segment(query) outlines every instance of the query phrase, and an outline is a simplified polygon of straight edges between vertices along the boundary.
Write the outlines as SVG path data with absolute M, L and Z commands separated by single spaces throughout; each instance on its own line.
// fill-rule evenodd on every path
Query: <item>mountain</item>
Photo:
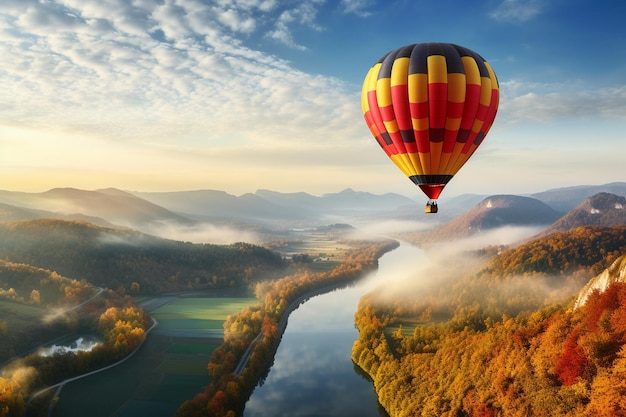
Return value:
M 123 191 L 112 188 L 92 191 L 83 190 L 72 188 L 56 188 L 42 193 L 28 193 L 4 191 L 0 191 L 0 203 L 4 203 L 3 207 L 6 220 L 16 220 L 16 216 L 22 219 L 43 218 L 69 218 L 88 221 L 98 224 L 106 223 L 94 218 L 99 218 L 116 225 L 141 229 L 164 223 L 189 224 L 191 221 L 162 207 Z
M 440 209 L 438 215 L 443 221 L 448 221 L 464 213 L 480 203 L 482 201 L 490 195 L 466 194 L 460 195 L 448 198 L 446 197 L 440 199 L 438 204 Z
M 615 182 L 602 185 L 586 185 L 553 189 L 533 194 L 530 196 L 545 203 L 560 212 L 565 213 L 573 209 L 586 199 L 596 194 L 603 192 L 610 193 L 626 197 L 626 182 Z
M 59 219 L 71 221 L 82 221 L 92 223 L 99 226 L 108 227 L 116 227 L 113 224 L 99 217 L 89 216 L 78 213 L 72 214 L 66 214 L 43 210 L 39 210 L 15 206 L 3 203 L 0 203 L 0 221 L 7 222 L 22 220 L 45 219 L 43 218 L 54 219 Z
M 220 220 L 234 218 L 247 218 L 266 213 L 272 210 L 276 206 L 269 205 L 262 199 L 253 200 L 249 195 L 240 199 L 240 198 L 222 191 L 214 190 L 197 190 L 193 191 L 167 192 L 134 192 L 133 194 L 138 197 L 168 209 L 183 216 L 201 220 Z
M 604 192 L 601 192 L 590 197 L 585 200 L 558 220 L 540 235 L 546 235 L 557 232 L 566 231 L 581 226 L 589 226 L 593 225 L 602 226 L 616 226 L 626 224 L 626 197 L 620 196 Z
M 484 199 L 477 205 L 465 213 L 442 225 L 427 231 L 411 235 L 410 240 L 422 243 L 458 239 L 504 226 L 548 226 L 560 217 L 560 213 L 538 200 L 533 198 L 513 195 L 494 195 Z
M 89 191 L 72 188 L 57 188 L 41 193 L 0 191 L 0 221 L 11 221 L 44 218 L 85 221 L 106 227 L 127 227 L 147 233 L 160 234 L 174 226 L 181 226 L 185 229 L 194 228 L 209 223 L 244 229 L 267 226 L 283 228 L 297 227 L 343 222 L 356 217 L 378 220 L 383 217 L 387 219 L 401 219 L 414 216 L 416 208 L 421 211 L 421 207 L 409 198 L 393 193 L 379 195 L 347 189 L 337 193 L 324 194 L 320 197 L 305 193 L 283 193 L 267 190 L 262 190 L 237 196 L 216 190 L 203 190 L 172 192 L 128 192 L 113 188 Z
M 319 197 L 304 192 L 292 193 L 283 193 L 267 190 L 258 190 L 254 193 L 244 194 L 238 197 L 221 191 L 209 190 L 170 192 L 134 192 L 136 196 L 195 220 L 223 221 L 228 220 L 267 222 L 287 225 L 305 222 L 314 224 L 338 217 L 375 216 L 383 212 L 387 212 L 386 216 L 395 215 L 402 216 L 407 213 L 406 208 L 415 209 L 416 202 L 402 195 L 391 193 L 379 195 L 347 189 L 337 193 L 325 194 Z
M 590 294 L 595 290 L 603 292 L 612 284 L 616 282 L 626 282 L 626 254 L 615 260 L 611 266 L 603 271 L 602 273 L 592 279 L 579 293 L 576 300 L 574 308 L 578 308 L 584 305 Z
M 531 194 L 525 196 L 539 200 L 546 204 L 555 210 L 564 214 L 573 209 L 589 197 L 600 192 L 606 192 L 626 197 L 626 182 L 615 182 L 601 185 L 587 185 L 557 188 Z M 443 220 L 449 220 L 464 213 L 472 208 L 489 195 L 466 194 L 451 197 L 444 196 L 439 201 L 439 211 L 438 216 Z
M 348 189 L 339 192 L 315 196 L 304 192 L 284 193 L 263 189 L 237 196 L 219 190 L 204 190 L 169 192 L 129 192 L 111 188 L 89 191 L 72 188 L 57 188 L 41 193 L 0 191 L 0 221 L 41 218 L 55 218 L 86 221 L 103 226 L 114 225 L 133 228 L 148 233 L 159 234 L 163 226 L 177 226 L 194 227 L 201 223 L 225 224 L 229 227 L 245 228 L 269 226 L 273 228 L 312 227 L 330 223 L 373 222 L 383 220 L 418 220 L 446 234 L 463 236 L 502 225 L 545 224 L 555 213 L 547 211 L 545 206 L 517 207 L 526 198 L 541 201 L 556 211 L 564 213 L 579 204 L 598 190 L 614 190 L 616 195 L 626 195 L 626 183 L 614 183 L 605 185 L 573 187 L 549 190 L 529 197 L 518 197 L 517 202 L 504 203 L 501 196 L 487 196 L 468 194 L 441 200 L 439 215 L 424 217 L 422 203 L 398 194 L 390 193 L 380 195 Z M 484 213 L 475 208 L 488 198 L 500 205 Z M 438 226 L 456 221 L 447 227 L 450 233 Z

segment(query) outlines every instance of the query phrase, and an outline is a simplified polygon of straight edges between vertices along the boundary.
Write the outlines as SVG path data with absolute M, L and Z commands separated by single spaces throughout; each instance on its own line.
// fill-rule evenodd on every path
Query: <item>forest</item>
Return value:
M 11 262 L 34 265 L 74 279 L 85 280 L 94 285 L 110 288 L 121 294 L 151 294 L 196 289 L 220 288 L 247 285 L 277 273 L 286 267 L 278 254 L 262 247 L 245 243 L 238 243 L 230 245 L 196 244 L 163 239 L 126 229 L 106 228 L 83 222 L 46 219 L 0 223 L 0 258 Z
M 392 417 L 417 416 L 529 416 L 533 415 L 568 416 L 620 416 L 626 409 L 626 366 L 626 284 L 613 285 L 603 294 L 595 292 L 580 309 L 573 310 L 573 295 L 590 279 L 626 252 L 625 226 L 611 228 L 583 227 L 531 241 L 516 248 L 482 251 L 483 256 L 494 253 L 487 264 L 470 271 L 466 262 L 459 259 L 449 260 L 458 267 L 441 282 L 411 297 L 378 296 L 373 293 L 362 299 L 354 319 L 360 333 L 352 352 L 353 361 L 371 376 L 380 402 Z

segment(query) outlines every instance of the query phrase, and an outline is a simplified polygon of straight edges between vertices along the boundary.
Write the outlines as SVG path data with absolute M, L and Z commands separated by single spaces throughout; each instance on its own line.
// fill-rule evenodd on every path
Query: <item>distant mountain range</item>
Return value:
M 156 227 L 164 225 L 175 225 L 190 226 L 197 223 L 260 224 L 282 225 L 288 227 L 295 225 L 317 225 L 324 222 L 335 222 L 346 218 L 369 217 L 400 218 L 415 210 L 416 202 L 406 197 L 392 193 L 379 195 L 347 189 L 338 193 L 326 194 L 318 197 L 305 193 L 282 193 L 265 190 L 234 196 L 223 191 L 209 190 L 152 193 L 136 192 L 131 193 L 113 188 L 89 191 L 72 188 L 57 188 L 41 193 L 32 193 L 0 191 L 0 221 L 12 221 L 24 219 L 55 218 L 70 220 L 81 220 L 104 226 L 116 225 L 150 232 Z
M 555 210 L 564 214 L 571 210 L 590 196 L 603 192 L 614 194 L 626 197 L 626 182 L 615 182 L 602 185 L 585 185 L 552 189 L 523 196 L 536 199 L 546 204 Z M 448 220 L 462 214 L 474 206 L 478 204 L 491 195 L 464 194 L 450 198 L 442 198 L 440 201 L 440 214 L 449 217 L 445 219 Z
M 613 223 L 623 224 L 623 212 L 607 213 L 599 196 L 586 206 L 576 207 L 590 197 L 599 193 L 610 193 L 616 196 L 608 204 L 619 205 L 626 195 L 626 183 L 612 183 L 604 185 L 571 187 L 549 190 L 527 196 L 503 195 L 488 196 L 464 195 L 441 201 L 438 215 L 424 215 L 421 203 L 404 196 L 392 193 L 380 195 L 348 189 L 339 192 L 316 196 L 306 193 L 283 193 L 267 190 L 262 190 L 237 196 L 216 190 L 206 190 L 171 192 L 130 192 L 112 188 L 90 191 L 71 188 L 57 188 L 41 193 L 0 191 L 0 221 L 12 221 L 24 219 L 50 218 L 85 221 L 107 227 L 117 226 L 131 228 L 150 233 L 160 226 L 179 226 L 190 227 L 203 223 L 234 225 L 242 228 L 268 224 L 272 227 L 316 226 L 333 223 L 369 222 L 378 223 L 390 220 L 410 220 L 432 225 L 432 233 L 456 238 L 506 225 L 524 226 L 531 225 L 553 226 L 554 230 L 576 224 L 592 224 L 582 218 L 584 212 L 594 220 L 603 219 L 600 224 L 607 224 L 609 216 Z M 602 213 L 591 213 L 591 207 L 595 207 Z
M 31 193 L 0 191 L 0 220 L 6 221 L 11 220 L 46 218 L 55 218 L 69 220 L 81 220 L 103 226 L 109 226 L 114 225 L 141 229 L 153 223 L 171 222 L 187 224 L 191 221 L 164 208 L 126 192 L 111 188 L 107 189 L 92 191 L 81 190 L 73 188 L 56 188 L 42 193 Z
M 338 193 L 329 193 L 318 197 L 304 192 L 292 193 L 283 193 L 267 190 L 263 190 L 236 196 L 221 191 L 209 190 L 151 193 L 135 192 L 134 195 L 196 220 L 222 221 L 229 220 L 271 222 L 281 222 L 286 224 L 308 222 L 317 223 L 322 219 L 349 218 L 364 216 L 374 216 L 378 214 L 390 216 L 400 216 L 414 210 L 417 205 L 415 201 L 401 195 L 392 193 L 380 195 L 346 189 Z
M 560 212 L 565 213 L 571 210 L 586 199 L 596 194 L 604 192 L 626 197 L 626 182 L 616 182 L 602 185 L 586 185 L 553 189 L 529 195 L 543 202 Z

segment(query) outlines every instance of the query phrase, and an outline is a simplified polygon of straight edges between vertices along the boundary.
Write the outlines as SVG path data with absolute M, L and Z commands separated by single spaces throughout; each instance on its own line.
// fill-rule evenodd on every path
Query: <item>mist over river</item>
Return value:
M 351 360 L 351 348 L 358 335 L 353 321 L 360 297 L 379 286 L 391 284 L 416 274 L 417 265 L 427 263 L 424 253 L 419 249 L 406 243 L 401 243 L 400 247 L 380 257 L 378 270 L 352 286 L 314 297 L 302 305 L 289 316 L 288 324 L 277 351 L 274 362 L 264 382 L 256 387 L 245 408 L 244 417 L 277 417 L 281 416 L 298 417 L 324 416 L 329 417 L 378 417 L 387 415 L 379 406 L 371 381 L 361 375 Z

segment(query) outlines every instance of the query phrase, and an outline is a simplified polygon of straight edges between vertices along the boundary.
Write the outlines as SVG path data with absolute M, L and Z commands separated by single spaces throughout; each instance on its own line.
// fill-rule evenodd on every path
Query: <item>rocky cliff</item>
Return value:
M 614 262 L 610 267 L 606 269 L 600 274 L 594 278 L 579 292 L 574 308 L 577 308 L 585 304 L 586 300 L 593 291 L 597 289 L 601 292 L 605 291 L 613 282 L 626 282 L 626 254 L 618 258 Z

